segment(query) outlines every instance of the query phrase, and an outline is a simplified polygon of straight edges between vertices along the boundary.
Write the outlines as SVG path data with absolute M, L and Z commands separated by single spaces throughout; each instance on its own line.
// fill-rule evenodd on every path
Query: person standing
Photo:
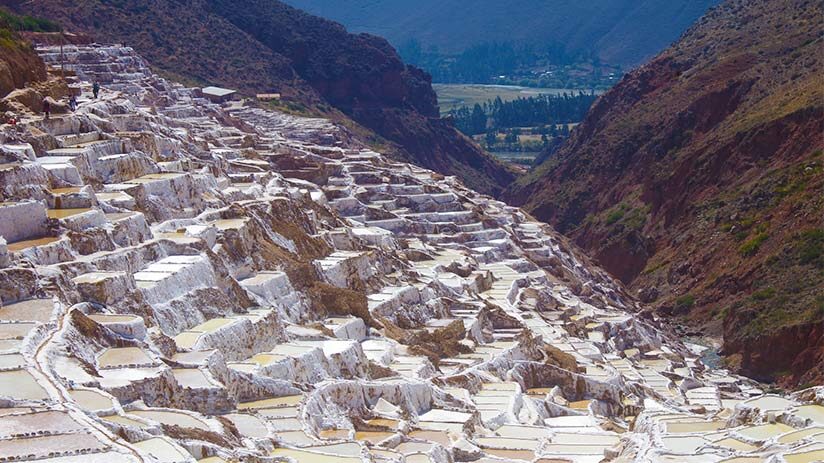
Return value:
M 72 112 L 76 112 L 77 106 L 78 104 L 76 96 L 72 94 L 69 101 L 69 106 Z
M 100 91 L 100 86 L 98 82 L 96 81 L 95 81 L 92 88 L 94 97 L 94 99 L 97 99 Z
M 51 106 L 47 96 L 45 97 L 42 102 L 43 110 L 44 116 L 45 114 L 45 118 L 47 121 L 50 117 L 50 114 Z

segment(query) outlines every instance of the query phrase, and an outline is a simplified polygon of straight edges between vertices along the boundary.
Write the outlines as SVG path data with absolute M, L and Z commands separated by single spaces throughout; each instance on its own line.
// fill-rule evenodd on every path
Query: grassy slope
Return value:
M 824 88 L 821 84 L 822 41 L 816 28 L 823 13 L 815 2 L 802 0 L 766 1 L 732 0 L 707 15 L 673 47 L 631 75 L 602 97 L 558 157 L 545 163 L 509 191 L 510 198 L 525 205 L 538 216 L 552 222 L 597 256 L 602 263 L 666 313 L 688 317 L 691 321 L 725 337 L 725 350 L 732 365 L 763 379 L 782 377 L 789 383 L 824 377 L 824 371 L 816 370 L 816 355 L 822 355 L 819 326 L 824 326 L 824 262 L 816 250 L 824 225 L 824 139 Z M 782 336 L 802 336 L 793 349 L 778 349 Z

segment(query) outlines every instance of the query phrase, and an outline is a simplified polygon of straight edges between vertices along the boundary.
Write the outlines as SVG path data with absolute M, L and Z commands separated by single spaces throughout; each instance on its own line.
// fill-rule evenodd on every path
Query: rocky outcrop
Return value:
M 430 77 L 418 69 L 405 65 L 386 40 L 374 36 L 349 34 L 341 25 L 305 13 L 274 0 L 214 1 L 199 0 L 193 3 L 141 1 L 125 5 L 94 0 L 76 1 L 50 0 L 46 2 L 26 3 L 19 6 L 24 11 L 53 19 L 73 30 L 88 32 L 101 40 L 128 42 L 158 66 L 177 76 L 239 89 L 248 94 L 278 92 L 282 94 L 285 108 L 340 118 L 350 118 L 360 125 L 358 130 L 373 133 L 375 144 L 384 144 L 385 151 L 407 161 L 450 175 L 457 175 L 476 190 L 496 195 L 515 177 L 505 166 L 484 153 L 478 146 L 440 118 Z
M 662 313 L 683 318 L 709 335 L 723 335 L 731 364 L 763 379 L 780 379 L 789 384 L 810 381 L 806 371 L 817 371 L 813 356 L 805 355 L 795 364 L 797 351 L 771 348 L 774 332 L 813 332 L 824 318 L 821 248 L 824 237 L 824 160 L 821 134 L 824 123 L 824 95 L 819 77 L 822 67 L 819 32 L 805 18 L 822 16 L 821 4 L 800 0 L 788 2 L 728 1 L 708 13 L 671 48 L 632 73 L 599 99 L 562 149 L 509 189 L 506 198 L 552 224 L 590 252 L 601 264 Z

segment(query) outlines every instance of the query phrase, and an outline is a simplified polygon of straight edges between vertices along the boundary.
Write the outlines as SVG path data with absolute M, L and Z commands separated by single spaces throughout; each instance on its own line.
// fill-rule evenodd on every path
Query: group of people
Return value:
M 51 114 L 51 102 L 49 96 L 43 98 L 42 105 L 43 111 L 45 119 L 49 119 Z M 78 103 L 77 96 L 73 93 L 70 97 L 68 104 L 71 111 L 74 112 L 77 110 Z M 95 81 L 92 87 L 92 91 L 94 99 L 96 99 L 99 97 L 100 87 L 99 83 Z

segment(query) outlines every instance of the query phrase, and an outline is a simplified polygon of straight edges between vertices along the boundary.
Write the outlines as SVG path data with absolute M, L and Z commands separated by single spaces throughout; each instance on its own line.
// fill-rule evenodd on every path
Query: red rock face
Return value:
M 804 17 L 821 17 L 820 5 L 800 0 L 781 5 L 766 1 L 730 1 L 708 13 L 673 46 L 648 64 L 629 74 L 618 86 L 600 98 L 560 152 L 510 188 L 504 198 L 551 223 L 597 257 L 601 264 L 662 313 L 681 317 L 708 334 L 723 335 L 731 364 L 762 379 L 781 379 L 785 385 L 823 379 L 820 369 L 820 325 L 824 317 L 824 262 L 816 248 L 824 245 L 824 138 L 824 89 L 820 84 L 821 54 L 814 51 L 815 29 Z M 797 347 L 772 348 L 773 343 L 802 337 Z

